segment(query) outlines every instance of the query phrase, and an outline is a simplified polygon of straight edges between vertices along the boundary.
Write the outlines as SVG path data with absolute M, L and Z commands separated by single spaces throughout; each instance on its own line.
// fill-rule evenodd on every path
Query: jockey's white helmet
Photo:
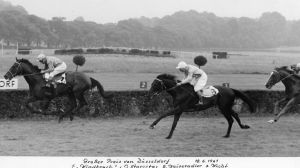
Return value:
M 40 54 L 37 56 L 37 60 L 40 61 L 44 59 L 45 57 L 46 59 L 46 55 L 44 54 Z
M 180 61 L 177 66 L 176 69 L 180 69 L 188 67 L 187 66 L 187 65 L 184 61 Z

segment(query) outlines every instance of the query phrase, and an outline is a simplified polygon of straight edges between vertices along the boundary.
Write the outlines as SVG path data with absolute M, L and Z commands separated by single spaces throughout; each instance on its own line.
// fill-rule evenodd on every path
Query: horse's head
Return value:
M 281 67 L 277 67 L 272 71 L 268 80 L 266 84 L 265 83 L 266 88 L 270 89 L 277 83 L 281 81 L 283 81 L 289 77 L 294 74 L 294 71 L 287 66 L 283 66 Z
M 161 93 L 163 91 L 171 88 L 175 86 L 176 86 L 177 80 L 176 81 L 176 76 L 168 74 L 160 74 L 162 75 L 158 75 L 154 80 L 151 85 L 151 87 L 149 91 L 149 94 L 153 95 L 157 95 Z
M 30 74 L 40 72 L 40 69 L 36 66 L 32 65 L 27 59 L 17 59 L 16 57 L 16 62 L 12 65 L 8 71 L 4 76 L 4 78 L 10 80 L 16 76 L 21 75 Z

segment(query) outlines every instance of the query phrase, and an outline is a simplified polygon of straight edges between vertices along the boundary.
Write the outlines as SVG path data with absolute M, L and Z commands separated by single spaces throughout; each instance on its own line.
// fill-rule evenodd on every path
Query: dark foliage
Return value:
M 294 45 L 295 46 L 300 45 L 300 21 L 288 21 L 280 14 L 276 12 L 269 12 L 265 13 L 259 18 L 249 18 L 245 17 L 237 18 L 223 18 L 207 12 L 199 13 L 195 11 L 178 12 L 166 17 L 150 19 L 146 18 L 122 20 L 115 24 L 99 24 L 84 20 L 83 18 L 72 21 L 67 21 L 62 17 L 55 17 L 50 20 L 46 20 L 33 15 L 28 15 L 25 9 L 19 6 L 14 6 L 7 2 L 0 0 L 0 37 L 4 39 L 6 48 L 18 42 L 20 46 L 25 45 L 36 47 L 61 48 L 68 48 L 106 46 L 116 46 L 140 48 L 179 49 L 189 49 L 198 50 L 202 48 L 265 48 Z M 81 54 L 77 51 L 67 50 L 69 51 L 62 50 L 56 52 L 66 54 Z M 105 51 L 96 51 L 100 53 Z
M 73 62 L 75 65 L 82 66 L 84 65 L 86 60 L 84 56 L 80 55 L 77 55 L 73 57 Z
M 205 57 L 201 55 L 197 56 L 194 58 L 194 63 L 199 66 L 204 66 L 207 62 L 207 61 L 206 57 Z

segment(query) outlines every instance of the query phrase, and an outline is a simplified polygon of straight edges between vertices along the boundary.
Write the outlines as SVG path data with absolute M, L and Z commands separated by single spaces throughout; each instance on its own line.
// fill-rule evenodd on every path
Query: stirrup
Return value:
M 196 104 L 199 105 L 203 105 L 205 103 L 202 101 L 200 101 Z
M 45 85 L 45 87 L 51 87 L 51 85 L 48 81 Z

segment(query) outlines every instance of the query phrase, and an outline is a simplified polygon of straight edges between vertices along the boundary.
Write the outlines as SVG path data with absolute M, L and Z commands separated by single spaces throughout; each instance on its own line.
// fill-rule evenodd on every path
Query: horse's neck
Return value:
M 177 83 L 174 81 L 172 81 L 168 80 L 170 81 L 164 82 L 164 83 L 166 87 L 166 91 L 174 98 L 176 98 L 176 91 L 175 93 L 174 89 L 170 89 L 175 87 Z
M 283 83 L 285 87 L 285 91 L 286 93 L 290 93 L 294 91 L 293 90 L 296 88 L 292 86 L 295 85 L 300 85 L 300 81 L 299 80 L 298 81 L 296 77 L 292 76 L 289 78 L 284 79 L 286 80 L 282 80 L 282 84 Z
M 40 72 L 26 72 L 24 75 L 24 77 L 27 83 L 29 84 L 30 88 L 35 87 L 33 86 L 40 85 L 42 83 L 44 83 L 44 80 L 42 74 L 37 74 Z M 26 75 L 27 74 L 29 75 Z
M 170 80 L 166 80 L 165 82 L 164 80 L 164 84 L 167 90 L 172 88 L 176 86 L 176 82 Z

